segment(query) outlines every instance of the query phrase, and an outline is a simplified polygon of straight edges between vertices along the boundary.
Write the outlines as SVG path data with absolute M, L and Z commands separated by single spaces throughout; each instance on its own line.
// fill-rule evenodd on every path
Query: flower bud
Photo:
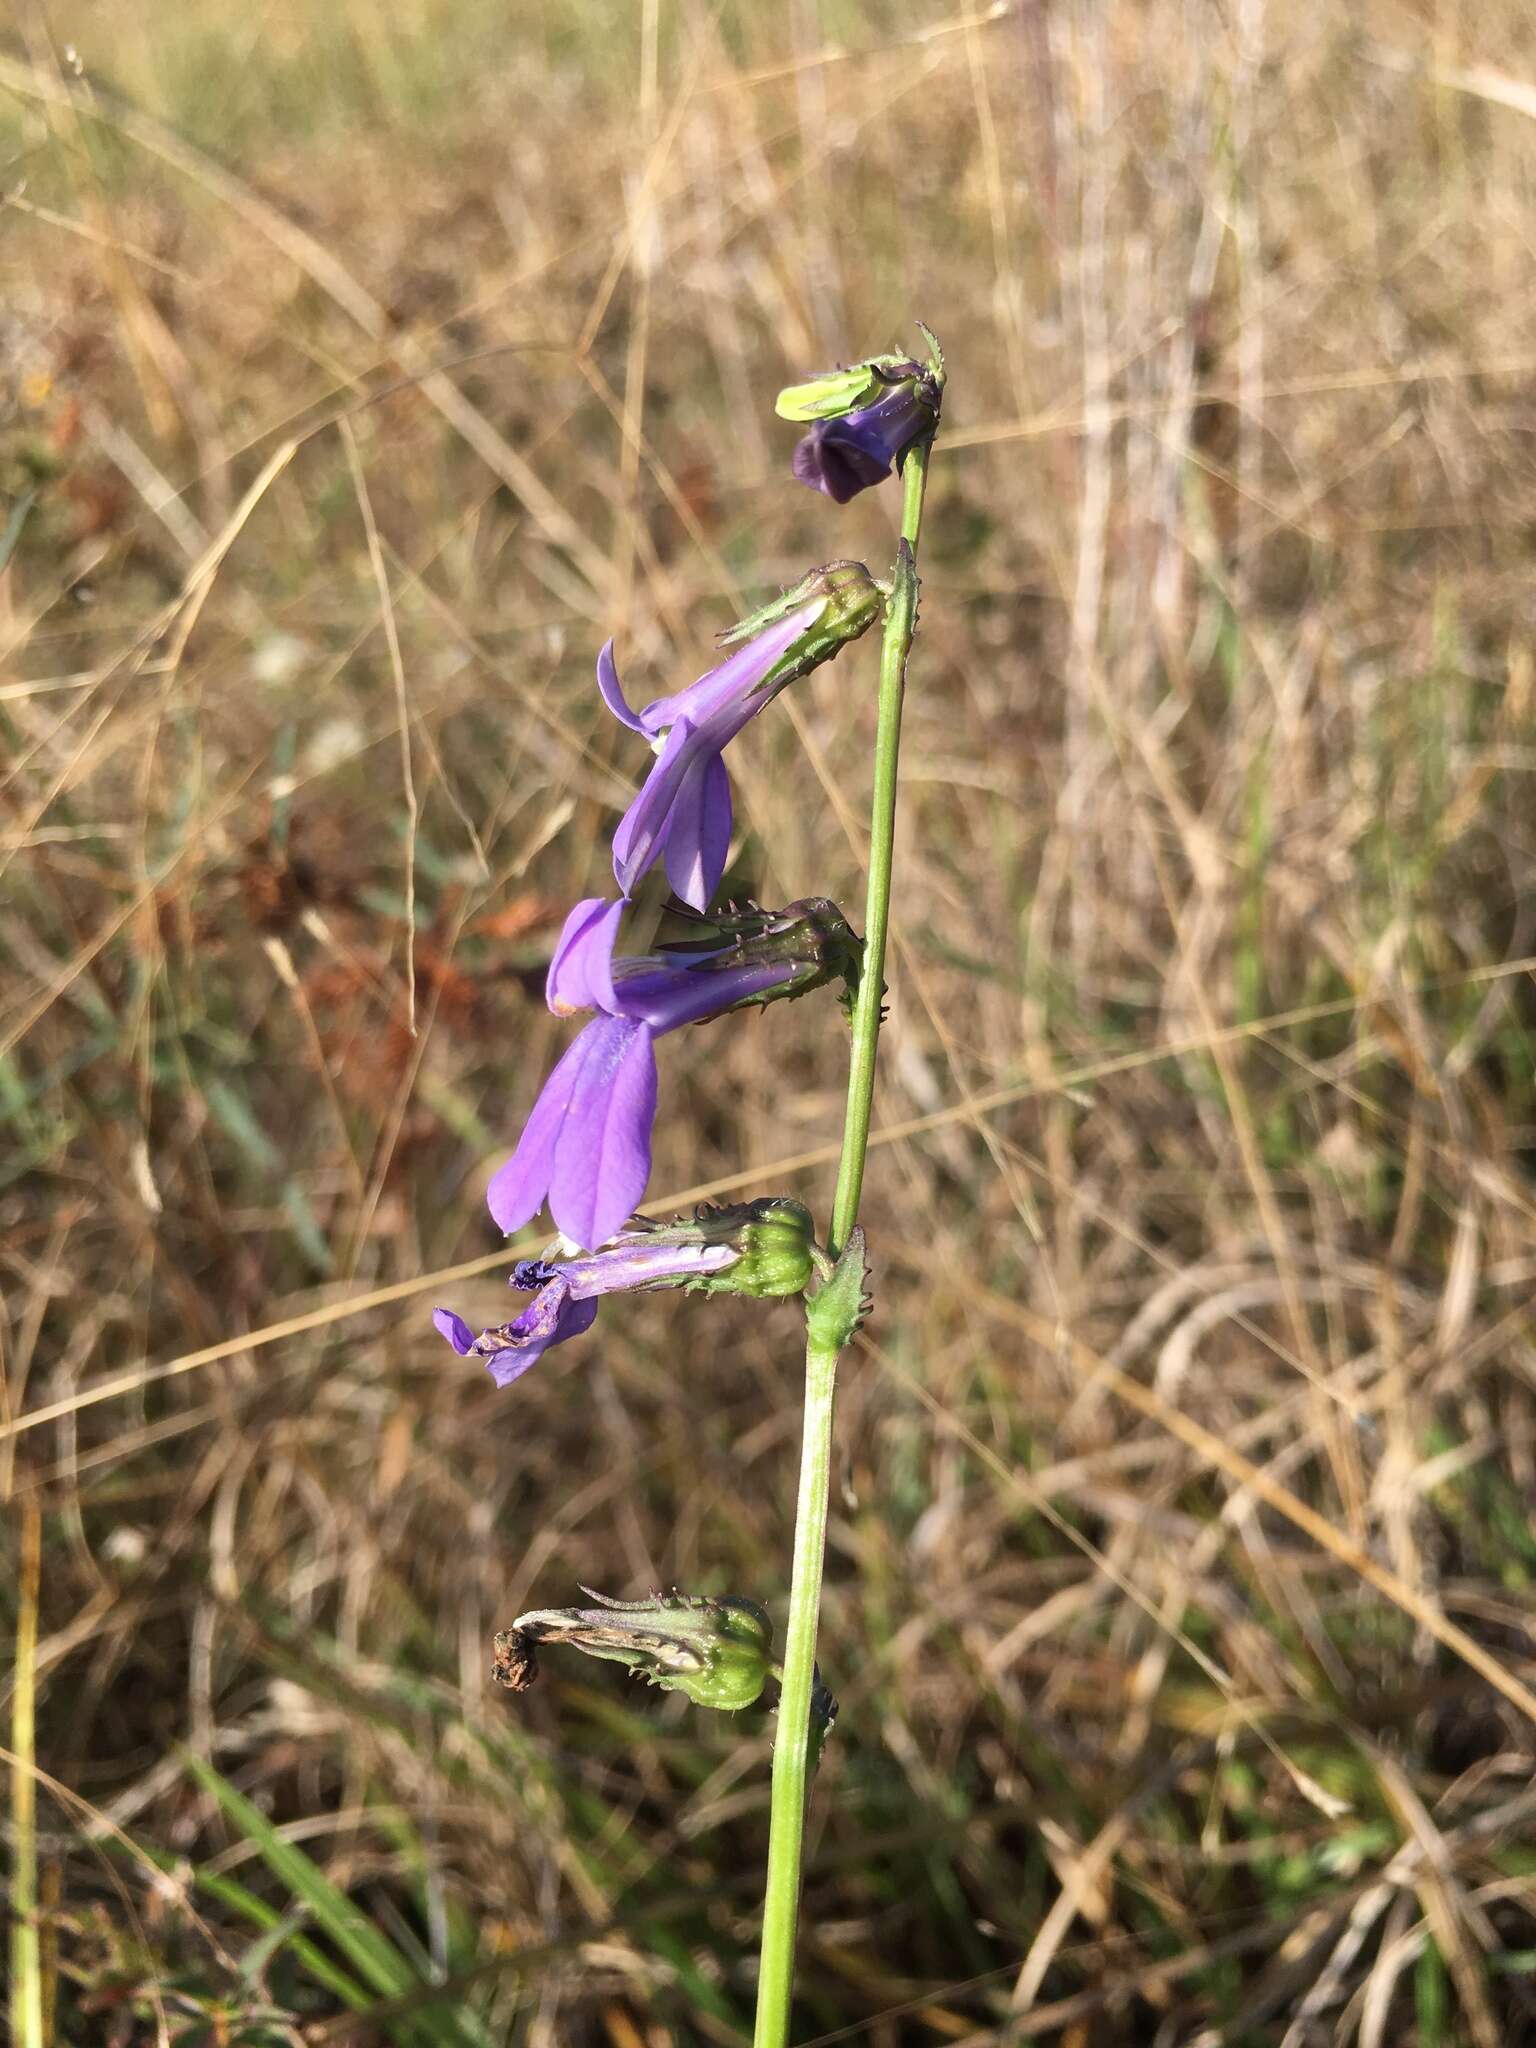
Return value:
M 551 1643 L 573 1648 L 595 1657 L 619 1662 L 660 1689 L 681 1691 L 696 1704 L 728 1712 L 747 1707 L 759 1698 L 771 1669 L 772 1629 L 766 1613 L 751 1600 L 674 1593 L 637 1602 L 617 1602 L 584 1587 L 597 1607 L 530 1611 L 496 1636 L 492 1677 L 512 1690 L 526 1690 L 537 1674 L 536 1646 Z
M 782 391 L 775 406 L 781 417 L 809 423 L 810 431 L 795 449 L 792 468 L 797 479 L 842 503 L 890 475 L 915 443 L 931 438 L 938 421 L 944 377 L 942 359 L 930 335 L 934 358 L 928 367 L 902 355 L 879 356 Z

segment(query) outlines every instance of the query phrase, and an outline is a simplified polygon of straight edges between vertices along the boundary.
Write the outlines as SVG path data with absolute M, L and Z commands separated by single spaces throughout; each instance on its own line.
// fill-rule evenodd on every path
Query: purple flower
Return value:
M 823 597 L 795 611 L 740 648 L 686 690 L 648 705 L 638 716 L 630 710 L 619 683 L 610 640 L 601 651 L 597 674 L 603 700 L 618 719 L 653 742 L 656 761 L 614 835 L 614 874 L 627 897 L 659 856 L 664 856 L 668 881 L 679 899 L 704 911 L 725 868 L 733 820 L 731 790 L 721 755 L 724 748 L 770 697 L 762 687 L 771 670 L 826 610 Z
M 573 1041 L 548 1078 L 511 1159 L 493 1176 L 486 1196 L 493 1218 L 508 1235 L 526 1223 L 547 1200 L 557 1228 L 572 1244 L 591 1249 L 611 1239 L 642 1198 L 649 1175 L 657 1085 L 653 1041 L 666 1033 L 746 1005 L 803 993 L 840 975 L 855 980 L 861 949 L 836 907 L 821 900 L 711 922 L 709 938 L 646 955 L 614 958 L 613 947 L 624 905 L 589 898 L 571 911 L 558 943 L 545 987 L 548 1005 L 557 1016 L 593 1008 L 600 1012 Z
M 601 1014 L 578 1035 L 551 1073 L 531 1113 L 513 1156 L 494 1176 L 487 1191 L 488 1206 L 499 1227 L 509 1235 L 526 1223 L 547 1200 L 557 1228 L 575 1243 L 589 1249 L 609 1238 L 642 1197 L 649 1175 L 657 1086 L 651 1027 L 636 1019 Z
M 513 1383 L 549 1348 L 591 1328 L 600 1296 L 612 1293 L 682 1287 L 711 1291 L 720 1286 L 758 1296 L 800 1291 L 811 1277 L 811 1219 L 802 1206 L 785 1198 L 769 1198 L 748 1204 L 699 1211 L 693 1220 L 663 1225 L 639 1215 L 596 1252 L 579 1257 L 562 1236 L 538 1258 L 517 1263 L 509 1283 L 535 1297 L 516 1319 L 475 1334 L 457 1312 L 439 1306 L 433 1312 L 434 1326 L 459 1355 L 481 1357 L 499 1387 Z M 741 1267 L 739 1286 L 724 1277 Z
M 935 411 L 923 396 L 921 382 L 903 380 L 885 391 L 871 403 L 836 418 L 816 421 L 792 453 L 792 471 L 797 480 L 821 491 L 840 504 L 889 477 L 911 443 L 932 430 Z
M 626 898 L 660 856 L 675 895 L 698 911 L 705 910 L 726 866 L 733 819 L 731 792 L 722 757 L 723 749 L 780 690 L 866 630 L 880 609 L 879 591 L 862 564 L 838 562 L 812 572 L 784 596 L 736 629 L 733 638 L 751 635 L 722 662 L 683 691 L 654 701 L 637 714 L 630 708 L 619 683 L 610 640 L 598 656 L 597 679 L 604 704 L 624 724 L 649 740 L 657 756 L 642 788 L 621 821 L 614 838 L 614 874 Z
M 795 478 L 842 503 L 889 476 L 914 443 L 931 435 L 937 423 L 943 380 L 942 361 L 930 334 L 935 361 L 927 368 L 901 355 L 880 356 L 781 391 L 775 407 L 782 417 L 812 423 L 793 453 L 792 466 Z

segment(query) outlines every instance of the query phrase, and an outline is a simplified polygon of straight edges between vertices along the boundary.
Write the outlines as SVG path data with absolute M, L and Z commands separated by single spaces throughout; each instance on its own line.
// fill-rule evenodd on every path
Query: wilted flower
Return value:
M 734 1712 L 754 1703 L 771 1672 L 772 1626 L 765 1611 L 749 1599 L 671 1594 L 637 1602 L 613 1601 L 587 1587 L 581 1588 L 597 1607 L 530 1611 L 496 1636 L 492 1677 L 512 1690 L 527 1690 L 537 1675 L 537 1645 L 552 1643 L 623 1664 L 658 1687 L 682 1692 L 698 1705 Z
M 549 1007 L 559 1016 L 594 1007 L 601 1013 L 575 1038 L 546 1081 L 512 1157 L 493 1177 L 486 1195 L 491 1214 L 508 1235 L 524 1225 L 547 1200 L 556 1226 L 573 1244 L 590 1250 L 612 1237 L 640 1202 L 648 1179 L 657 1082 L 653 1040 L 667 1032 L 747 1006 L 800 995 L 839 977 L 856 988 L 862 949 L 837 907 L 823 898 L 711 920 L 709 938 L 661 948 L 651 955 L 614 958 L 613 948 L 624 905 L 590 898 L 571 911 L 558 943 L 545 988 Z
M 522 1314 L 511 1322 L 489 1328 L 476 1336 L 460 1315 L 442 1307 L 433 1310 L 433 1325 L 460 1355 L 482 1358 L 498 1386 L 509 1386 L 533 1365 L 547 1348 L 589 1330 L 596 1317 L 596 1300 L 574 1301 L 568 1293 L 558 1294 L 542 1291 Z
M 680 692 L 654 701 L 637 714 L 628 706 L 617 676 L 610 640 L 601 650 L 597 671 L 600 694 L 614 716 L 650 741 L 658 757 L 614 835 L 614 874 L 626 897 L 658 858 L 664 855 L 668 881 L 679 898 L 699 911 L 705 910 L 725 869 L 733 820 L 731 789 L 721 756 L 726 745 L 784 687 L 834 655 L 842 645 L 863 633 L 880 612 L 881 593 L 862 563 L 837 562 L 811 572 L 789 592 L 721 638 L 729 645 L 750 636 L 717 667 Z
M 783 418 L 812 422 L 809 432 L 797 445 L 791 460 L 794 476 L 841 503 L 888 477 L 914 443 L 931 435 L 937 422 L 942 386 L 937 372 L 903 356 L 881 356 L 781 392 L 775 408 Z
M 481 1357 L 499 1386 L 510 1385 L 551 1346 L 585 1332 L 593 1323 L 598 1298 L 609 1293 L 666 1289 L 771 1297 L 803 1292 L 816 1268 L 813 1220 L 806 1208 L 789 1197 L 772 1197 L 738 1205 L 701 1206 L 693 1218 L 661 1223 L 639 1215 L 595 1252 L 580 1255 L 561 1237 L 535 1259 L 518 1262 L 509 1279 L 514 1288 L 534 1291 L 534 1299 L 518 1318 L 475 1335 L 461 1316 L 442 1307 L 433 1310 L 434 1325 L 460 1355 Z

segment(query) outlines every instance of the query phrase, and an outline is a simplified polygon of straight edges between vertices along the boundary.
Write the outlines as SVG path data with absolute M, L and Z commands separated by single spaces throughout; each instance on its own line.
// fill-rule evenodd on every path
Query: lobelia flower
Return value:
M 553 1345 L 585 1332 L 595 1320 L 598 1298 L 609 1293 L 673 1288 L 764 1297 L 804 1292 L 817 1261 L 811 1216 L 804 1206 L 786 1196 L 721 1207 L 702 1206 L 691 1220 L 662 1224 L 639 1215 L 597 1252 L 579 1256 L 564 1238 L 557 1238 L 539 1258 L 518 1262 L 510 1278 L 513 1287 L 534 1292 L 534 1299 L 516 1319 L 475 1335 L 457 1312 L 439 1307 L 432 1314 L 436 1328 L 460 1355 L 481 1357 L 499 1387 L 513 1383 Z
M 811 572 L 783 596 L 720 637 L 737 651 L 686 689 L 633 712 L 623 694 L 609 641 L 599 655 L 596 677 L 605 705 L 622 723 L 651 741 L 657 759 L 614 836 L 614 874 L 626 898 L 657 859 L 664 856 L 668 880 L 678 897 L 697 911 L 705 910 L 725 868 L 733 822 L 731 792 L 721 753 L 742 728 L 786 686 L 833 656 L 841 646 L 862 634 L 881 611 L 882 593 L 862 563 L 836 562 Z
M 842 503 L 889 476 L 914 443 L 931 435 L 938 420 L 942 383 L 942 367 L 927 368 L 902 355 L 876 357 L 783 391 L 775 404 L 780 417 L 813 424 L 794 450 L 791 468 L 796 479 Z
M 614 957 L 613 946 L 625 904 L 588 899 L 569 913 L 545 985 L 548 1005 L 557 1016 L 591 1008 L 599 1012 L 567 1049 L 546 1081 L 511 1159 L 492 1177 L 486 1200 L 497 1225 L 508 1235 L 526 1223 L 547 1200 L 556 1228 L 577 1246 L 591 1250 L 611 1238 L 639 1203 L 649 1176 L 657 1081 L 653 1041 L 670 1031 L 747 1006 L 800 996 L 841 977 L 847 1002 L 856 988 L 863 949 L 834 903 L 812 898 L 773 913 L 756 908 L 709 920 L 710 936 L 634 957 Z

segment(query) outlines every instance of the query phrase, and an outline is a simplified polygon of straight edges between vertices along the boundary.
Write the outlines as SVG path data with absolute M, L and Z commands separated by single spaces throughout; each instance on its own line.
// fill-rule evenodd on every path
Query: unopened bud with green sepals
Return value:
M 943 359 L 932 336 L 923 330 L 931 349 L 927 366 L 901 354 L 876 356 L 783 390 L 775 405 L 781 417 L 808 424 L 810 430 L 794 451 L 792 469 L 797 479 L 842 503 L 900 469 L 910 448 L 931 438 L 938 423 L 944 380 Z

